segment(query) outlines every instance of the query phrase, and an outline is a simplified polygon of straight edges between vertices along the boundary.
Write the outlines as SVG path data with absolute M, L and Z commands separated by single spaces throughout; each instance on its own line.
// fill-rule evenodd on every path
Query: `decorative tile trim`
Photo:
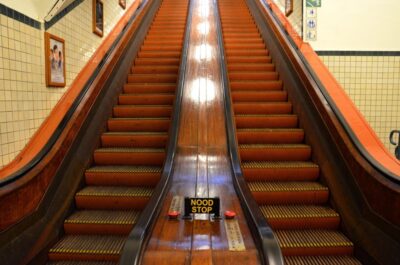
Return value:
M 400 56 L 400 51 L 316 51 L 317 55 L 322 56 Z
M 40 22 L 29 17 L 17 11 L 2 4 L 0 4 L 0 14 L 4 15 L 8 17 L 16 20 L 20 22 L 35 28 L 37 29 L 41 29 L 41 22 Z
M 75 8 L 85 0 L 77 0 L 73 2 L 59 13 L 55 16 L 48 22 L 45 22 L 44 24 L 45 30 L 47 30 L 56 23 L 62 18 Z

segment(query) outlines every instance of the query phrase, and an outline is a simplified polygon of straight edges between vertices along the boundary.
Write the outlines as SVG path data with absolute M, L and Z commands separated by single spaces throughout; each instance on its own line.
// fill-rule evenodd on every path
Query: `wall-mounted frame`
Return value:
M 92 22 L 93 20 L 92 26 L 93 24 L 93 33 L 94 33 L 99 36 L 102 37 L 104 32 L 104 5 L 102 0 L 93 0 L 93 5 L 92 3 L 93 8 L 92 17 L 93 15 Z
M 290 15 L 293 11 L 293 0 L 285 0 L 285 13 L 286 17 Z
M 126 0 L 119 0 L 119 5 L 124 9 L 126 9 Z
M 45 56 L 46 86 L 61 87 L 65 87 L 66 83 L 65 58 L 65 44 L 64 39 L 53 35 L 45 31 Z

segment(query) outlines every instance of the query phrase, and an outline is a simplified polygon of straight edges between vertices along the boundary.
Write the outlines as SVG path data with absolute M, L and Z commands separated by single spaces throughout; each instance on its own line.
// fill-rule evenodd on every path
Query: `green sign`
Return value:
M 321 7 L 321 0 L 306 0 L 306 7 Z

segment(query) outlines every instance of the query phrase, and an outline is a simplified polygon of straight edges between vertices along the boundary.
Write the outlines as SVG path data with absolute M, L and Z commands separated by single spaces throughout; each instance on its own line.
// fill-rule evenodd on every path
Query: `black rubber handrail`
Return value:
M 160 181 L 157 185 L 150 200 L 141 214 L 137 222 L 128 237 L 123 249 L 123 252 L 120 259 L 120 265 L 135 265 L 140 263 L 141 255 L 144 250 L 144 246 L 147 236 L 155 222 L 156 217 L 158 216 L 163 206 L 162 202 L 166 196 L 171 182 L 173 170 L 173 163 L 176 151 L 176 147 L 178 139 L 178 133 L 180 121 L 180 116 L 187 63 L 188 45 L 189 41 L 192 13 L 192 1 L 189 0 L 189 5 L 184 39 L 181 58 L 177 87 L 171 124 L 170 127 L 169 140 L 167 148 L 167 154 Z
M 221 70 L 222 76 L 222 84 L 225 109 L 225 115 L 228 149 L 231 163 L 231 167 L 233 174 L 233 183 L 242 206 L 257 246 L 262 257 L 263 264 L 274 265 L 284 265 L 282 254 L 277 240 L 271 228 L 268 224 L 259 207 L 252 196 L 242 173 L 236 136 L 236 130 L 232 105 L 229 80 L 227 74 L 226 59 L 222 32 L 218 5 L 216 4 L 216 0 L 214 0 L 214 4 L 216 12 L 216 21 Z
M 148 1 L 149 0 L 143 0 L 139 5 L 137 9 L 117 37 L 111 46 L 101 60 L 77 97 L 74 101 L 53 133 L 47 142 L 37 155 L 23 167 L 5 178 L 0 180 L 0 188 L 5 186 L 16 181 L 21 178 L 37 165 L 48 154 L 55 144 L 71 119 L 71 118 L 80 104 L 100 72 L 103 68 L 105 64 L 111 56 L 114 51 L 124 35 L 126 34 L 126 32 L 132 25 L 136 20 L 136 19 L 143 11 Z M 140 27 L 141 23 L 138 27 Z
M 390 171 L 381 164 L 367 151 L 354 133 L 351 127 L 346 120 L 334 101 L 329 94 L 326 88 L 321 81 L 318 76 L 315 72 L 312 67 L 299 49 L 290 35 L 285 29 L 283 25 L 272 9 L 265 0 L 255 0 L 261 2 L 265 9 L 277 25 L 280 33 L 289 43 L 293 52 L 293 55 L 299 59 L 307 71 L 311 79 L 310 81 L 313 81 L 322 94 L 328 104 L 339 121 L 352 142 L 356 147 L 361 154 L 371 165 L 387 179 L 400 185 L 400 176 Z

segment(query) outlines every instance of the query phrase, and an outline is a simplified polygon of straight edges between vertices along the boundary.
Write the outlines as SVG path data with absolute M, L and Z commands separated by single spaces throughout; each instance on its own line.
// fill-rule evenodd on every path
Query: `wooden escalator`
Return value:
M 49 264 L 108 264 L 117 264 L 126 239 L 141 212 L 152 195 L 152 191 L 161 176 L 162 168 L 166 155 L 166 146 L 177 81 L 188 6 L 188 1 L 164 0 L 161 5 L 138 53 L 117 104 L 113 109 L 113 116 L 108 120 L 107 129 L 101 136 L 101 146 L 94 153 L 93 166 L 86 170 L 84 187 L 75 194 L 75 210 L 64 222 L 64 236 L 48 252 Z
M 298 117 L 292 110 L 292 105 L 277 72 L 263 40 L 244 0 L 220 0 L 219 5 L 229 80 L 241 162 L 242 172 L 255 199 L 277 238 L 286 264 L 361 264 L 353 255 L 354 244 L 345 236 L 340 227 L 340 216 L 331 206 L 329 200 L 329 189 L 321 182 L 319 166 L 312 161 L 312 147 L 304 143 L 304 130 L 299 127 Z

